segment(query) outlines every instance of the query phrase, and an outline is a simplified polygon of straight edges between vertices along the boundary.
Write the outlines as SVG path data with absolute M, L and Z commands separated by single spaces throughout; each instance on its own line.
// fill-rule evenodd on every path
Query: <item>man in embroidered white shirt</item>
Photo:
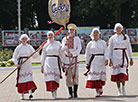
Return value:
M 63 37 L 62 44 L 62 49 L 67 49 L 64 52 L 65 56 L 64 63 L 66 79 L 66 84 L 68 88 L 70 97 L 69 98 L 69 99 L 74 97 L 75 98 L 79 97 L 78 96 L 77 94 L 78 84 L 78 76 L 79 78 L 78 71 L 78 63 L 79 63 L 78 59 L 78 55 L 79 55 L 82 48 L 81 45 L 81 41 L 79 37 L 77 36 L 75 36 L 75 34 L 77 27 L 75 24 L 70 24 L 66 27 L 68 28 L 69 35 L 66 40 L 66 36 L 64 39 Z M 74 85 L 74 94 L 72 94 L 72 89 Z

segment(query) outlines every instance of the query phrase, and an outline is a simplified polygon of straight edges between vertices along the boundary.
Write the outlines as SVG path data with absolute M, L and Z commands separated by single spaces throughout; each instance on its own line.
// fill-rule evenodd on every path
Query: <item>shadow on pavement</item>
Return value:
M 120 96 L 116 96 L 104 95 L 102 96 L 97 98 L 93 97 L 80 97 L 76 99 L 72 98 L 74 99 L 62 98 L 58 98 L 54 100 L 52 99 L 42 99 L 44 98 L 32 99 L 31 101 L 37 101 L 35 102 L 46 101 L 61 101 L 65 100 L 68 101 L 72 101 L 70 100 L 74 101 L 85 100 L 83 101 L 87 100 L 91 100 L 95 101 L 93 100 L 98 101 L 105 101 L 118 102 L 124 102 L 127 100 L 119 100 L 118 98 L 122 99 L 123 98 L 134 98 L 138 97 L 138 95 L 132 95 Z M 25 99 L 25 101 L 30 101 L 29 99 Z
M 114 96 L 108 95 L 104 95 L 101 97 L 100 98 L 104 97 L 102 98 L 134 98 L 138 97 L 138 95 L 132 95 L 120 96 Z

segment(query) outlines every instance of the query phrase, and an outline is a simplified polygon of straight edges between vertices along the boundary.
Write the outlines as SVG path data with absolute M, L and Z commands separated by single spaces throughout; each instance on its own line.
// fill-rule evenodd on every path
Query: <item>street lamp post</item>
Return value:
M 18 4 L 18 33 L 20 37 L 21 34 L 21 0 L 17 0 Z

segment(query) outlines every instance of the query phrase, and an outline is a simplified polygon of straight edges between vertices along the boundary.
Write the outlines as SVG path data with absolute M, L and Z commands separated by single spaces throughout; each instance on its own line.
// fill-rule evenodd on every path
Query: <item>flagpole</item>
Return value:
M 21 0 L 17 0 L 18 4 L 17 7 L 18 5 L 18 33 L 20 37 L 21 34 Z

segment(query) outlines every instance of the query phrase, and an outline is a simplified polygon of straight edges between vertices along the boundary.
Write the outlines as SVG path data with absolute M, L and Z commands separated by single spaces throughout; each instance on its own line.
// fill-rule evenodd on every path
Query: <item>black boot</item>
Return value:
M 69 99 L 73 98 L 72 89 L 72 87 L 68 87 L 70 97 L 69 98 Z
M 33 97 L 33 95 L 29 95 L 29 99 L 30 101 Z
M 78 97 L 77 93 L 78 87 L 78 85 L 74 85 L 74 98 L 77 98 Z

